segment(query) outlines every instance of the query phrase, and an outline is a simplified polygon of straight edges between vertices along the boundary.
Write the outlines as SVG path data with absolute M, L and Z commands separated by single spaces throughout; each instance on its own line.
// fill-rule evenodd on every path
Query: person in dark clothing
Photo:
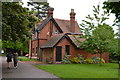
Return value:
M 10 62 L 12 62 L 12 55 L 13 57 L 12 52 L 8 52 L 6 56 L 7 57 L 8 69 L 10 69 Z
M 13 55 L 14 67 L 17 68 L 18 58 L 18 53 L 13 53 Z

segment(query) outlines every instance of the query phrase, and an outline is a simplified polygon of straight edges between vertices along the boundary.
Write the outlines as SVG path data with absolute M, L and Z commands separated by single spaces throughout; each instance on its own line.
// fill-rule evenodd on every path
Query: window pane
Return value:
M 67 55 L 70 55 L 70 46 L 68 45 L 66 45 L 66 51 Z

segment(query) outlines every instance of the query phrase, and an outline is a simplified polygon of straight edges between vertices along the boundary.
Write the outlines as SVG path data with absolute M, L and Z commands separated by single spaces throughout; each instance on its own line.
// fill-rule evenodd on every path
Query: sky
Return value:
M 103 4 L 102 3 L 106 0 L 48 0 L 49 5 L 54 8 L 53 18 L 54 16 L 54 18 L 65 19 L 69 20 L 70 19 L 70 15 L 69 14 L 71 10 L 71 9 L 75 9 L 74 10 L 76 14 L 75 19 L 76 17 L 76 20 L 78 23 L 79 24 L 83 22 L 81 21 L 85 19 L 85 15 L 86 17 L 89 13 L 91 16 L 93 12 L 92 9 L 93 11 L 93 6 L 97 6 L 99 3 L 102 8 Z M 112 25 L 112 23 L 115 18 L 115 16 L 113 14 L 109 17 L 111 18 L 107 21 L 106 22 L 110 25 Z M 28 0 L 23 0 L 24 4 L 24 6 L 27 6 L 27 1 L 30 1 Z M 116 28 L 118 27 L 114 27 L 114 31 Z

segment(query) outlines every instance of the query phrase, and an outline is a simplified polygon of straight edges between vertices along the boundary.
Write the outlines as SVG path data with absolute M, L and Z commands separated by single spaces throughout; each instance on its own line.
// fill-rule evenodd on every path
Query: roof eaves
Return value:
M 40 32 L 45 26 L 48 22 L 51 18 L 52 20 L 52 17 L 50 17 L 48 18 L 42 22 L 37 30 Z
M 62 36 L 61 36 L 57 43 L 54 45 L 52 46 L 54 47 L 66 36 L 64 35 Z
M 60 30 L 61 33 L 63 33 L 62 29 L 60 27 L 57 22 L 56 22 L 54 18 L 50 19 L 53 21 L 56 26 L 57 26 L 58 30 Z
M 68 35 L 65 35 L 66 39 L 73 45 L 77 48 L 77 47 L 74 42 L 70 39 Z
M 41 49 L 50 48 L 54 48 L 51 46 L 47 47 L 41 47 Z
M 48 46 L 43 46 L 40 48 L 52 48 L 56 46 L 64 37 L 64 35 L 61 35 L 57 40 L 55 43 L 55 44 Z

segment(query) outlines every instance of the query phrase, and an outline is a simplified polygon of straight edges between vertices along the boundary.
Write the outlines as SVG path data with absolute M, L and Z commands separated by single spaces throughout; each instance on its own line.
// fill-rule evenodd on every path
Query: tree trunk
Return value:
M 23 55 L 23 51 L 21 49 L 20 54 L 22 57 Z

